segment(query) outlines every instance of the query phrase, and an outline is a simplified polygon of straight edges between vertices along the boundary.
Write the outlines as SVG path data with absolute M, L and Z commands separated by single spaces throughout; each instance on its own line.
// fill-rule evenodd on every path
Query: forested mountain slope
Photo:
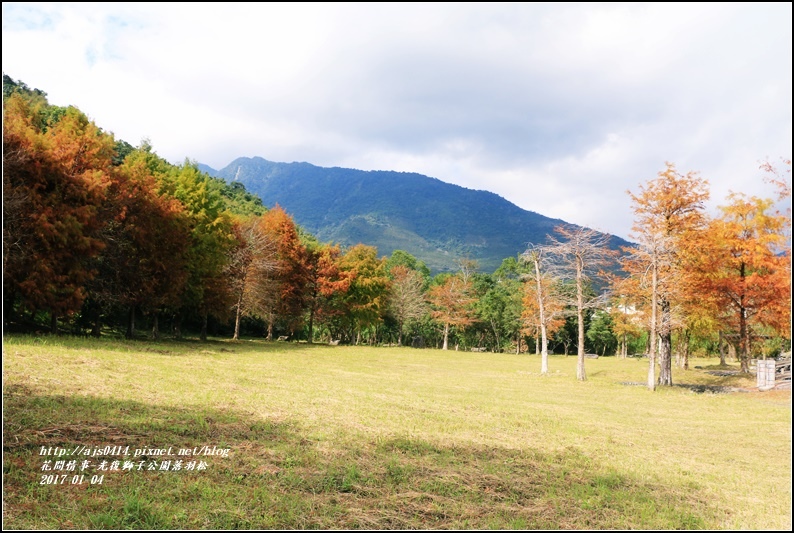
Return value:
M 419 174 L 388 171 L 365 171 L 341 168 L 324 168 L 305 163 L 277 163 L 258 157 L 240 157 L 219 171 L 202 164 L 202 170 L 231 182 L 242 182 L 247 190 L 260 196 L 266 206 L 280 205 L 301 225 L 321 240 L 353 245 L 360 242 L 377 247 L 381 255 L 389 255 L 394 249 L 402 249 L 422 260 L 434 271 L 455 269 L 457 258 L 468 257 L 477 260 L 484 271 L 494 271 L 503 259 L 523 252 L 529 243 L 544 243 L 555 227 L 566 222 L 522 209 L 494 193 L 468 189 Z M 610 241 L 613 248 L 629 244 L 624 240 L 614 236 Z

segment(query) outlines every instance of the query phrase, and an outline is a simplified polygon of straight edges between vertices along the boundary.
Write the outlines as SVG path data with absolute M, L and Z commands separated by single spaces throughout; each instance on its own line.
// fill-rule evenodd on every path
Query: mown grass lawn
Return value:
M 12 529 L 205 529 L 509 529 L 791 529 L 791 391 L 756 392 L 753 378 L 711 376 L 702 370 L 674 371 L 675 386 L 652 393 L 643 388 L 648 362 L 605 358 L 587 361 L 588 382 L 575 380 L 575 357 L 551 356 L 551 375 L 541 376 L 538 356 L 388 348 L 326 346 L 255 341 L 155 342 L 16 336 L 3 337 L 4 527 Z M 87 458 L 94 462 L 84 471 L 45 471 L 41 447 L 129 447 L 129 455 L 142 448 L 183 449 L 205 446 L 231 449 L 227 457 L 203 456 L 205 470 L 160 470 L 163 461 L 191 458 L 147 456 L 144 468 L 128 470 L 97 470 L 98 462 L 133 458 L 107 455 Z M 748 392 L 710 393 L 711 387 L 745 388 Z M 47 484 L 53 474 L 63 475 L 64 483 Z M 694 360 L 692 366 L 713 366 L 716 361 Z

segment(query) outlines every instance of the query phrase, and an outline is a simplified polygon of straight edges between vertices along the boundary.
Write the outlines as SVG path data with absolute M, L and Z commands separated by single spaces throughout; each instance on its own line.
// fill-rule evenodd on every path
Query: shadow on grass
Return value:
M 718 394 L 737 392 L 749 392 L 749 390 L 730 386 L 709 385 L 699 384 L 674 384 L 672 386 L 686 389 L 699 394 L 707 393 Z
M 196 338 L 185 338 L 180 340 L 165 338 L 156 341 L 148 338 L 128 339 L 113 337 L 103 337 L 99 338 L 44 334 L 34 335 L 15 334 L 4 336 L 4 344 L 10 349 L 15 346 L 60 347 L 73 349 L 96 350 L 125 353 L 134 353 L 147 352 L 170 356 L 201 355 L 213 355 L 227 353 L 233 353 L 307 350 L 328 345 L 290 342 L 267 341 L 263 339 L 247 339 L 235 341 L 228 339 L 211 338 L 206 341 L 201 341 Z
M 671 486 L 617 470 L 597 457 L 572 448 L 557 453 L 468 446 L 447 446 L 407 437 L 347 439 L 345 444 L 313 440 L 296 422 L 263 420 L 249 414 L 217 410 L 174 409 L 140 403 L 79 396 L 49 396 L 18 386 L 4 388 L 4 435 L 5 527 L 12 529 L 632 529 L 697 529 L 717 527 L 727 511 L 710 506 L 694 481 Z M 129 455 L 144 449 L 130 470 L 96 470 L 98 462 L 129 459 L 109 453 L 84 458 L 93 462 L 80 483 L 80 468 L 42 471 L 45 461 L 59 458 L 41 454 L 42 448 L 80 448 L 129 447 Z M 151 449 L 191 449 L 204 446 L 231 449 L 229 456 L 159 457 Z M 183 468 L 162 470 L 163 461 L 183 460 Z M 207 468 L 189 470 L 184 466 L 190 461 L 204 460 Z M 65 482 L 50 482 L 54 474 L 64 475 Z M 60 457 L 66 463 L 81 456 Z
M 756 389 L 755 376 L 750 374 L 743 374 L 736 371 L 719 371 L 705 370 L 699 366 L 693 370 L 683 371 L 675 377 L 672 389 L 684 389 L 699 394 L 708 393 L 717 394 L 751 392 Z M 621 385 L 647 387 L 646 382 L 623 381 Z M 659 390 L 671 387 L 658 386 Z

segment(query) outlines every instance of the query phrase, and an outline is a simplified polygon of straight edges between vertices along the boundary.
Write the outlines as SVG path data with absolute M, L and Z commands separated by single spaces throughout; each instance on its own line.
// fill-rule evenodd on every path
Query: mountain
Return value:
M 457 258 L 466 257 L 478 260 L 482 270 L 492 272 L 508 257 L 513 257 L 527 249 L 528 243 L 544 243 L 555 227 L 566 222 L 522 209 L 494 193 L 468 189 L 419 174 L 390 171 L 368 171 L 340 168 L 324 168 L 305 163 L 276 163 L 257 157 L 251 158 L 241 157 L 219 171 L 201 164 L 203 171 L 232 183 L 239 180 L 250 192 L 258 195 L 268 208 L 279 204 L 302 226 L 324 242 L 332 242 L 347 246 L 363 243 L 377 247 L 380 255 L 389 255 L 396 249 L 405 250 L 423 261 L 434 271 L 455 270 Z M 613 248 L 628 245 L 627 241 L 614 236 L 610 241 Z

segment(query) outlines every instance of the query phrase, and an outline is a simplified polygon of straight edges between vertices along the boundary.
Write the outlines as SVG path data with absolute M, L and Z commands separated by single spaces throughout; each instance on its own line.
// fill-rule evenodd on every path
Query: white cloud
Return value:
M 318 165 L 417 172 L 472 188 L 490 190 L 525 208 L 627 237 L 632 216 L 626 191 L 653 177 L 671 160 L 681 172 L 697 170 L 711 182 L 715 206 L 730 189 L 767 194 L 757 170 L 759 160 L 791 155 L 791 4 L 377 4 L 197 3 L 188 8 L 176 3 L 3 3 L 3 71 L 10 76 L 47 92 L 53 104 L 75 104 L 105 129 L 134 144 L 148 137 L 158 153 L 176 163 L 188 157 L 220 169 L 238 156 L 259 156 L 276 161 L 305 161 Z

